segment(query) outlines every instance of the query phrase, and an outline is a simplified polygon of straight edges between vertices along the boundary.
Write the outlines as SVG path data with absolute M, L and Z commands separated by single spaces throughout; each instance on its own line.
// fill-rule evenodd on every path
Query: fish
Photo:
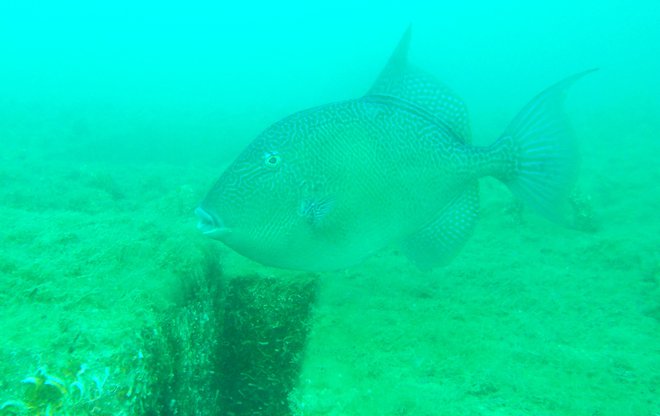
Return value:
M 389 247 L 397 246 L 413 263 L 426 270 L 448 264 L 460 251 L 474 230 L 479 214 L 479 179 L 488 176 L 497 178 L 529 207 L 550 220 L 564 225 L 568 224 L 569 196 L 576 182 L 579 163 L 578 149 L 563 107 L 568 88 L 591 70 L 571 76 L 541 92 L 518 113 L 498 139 L 488 146 L 472 146 L 467 106 L 455 93 L 428 73 L 407 62 L 412 30 L 409 26 L 373 86 L 363 97 L 321 105 L 295 113 L 276 122 L 257 136 L 221 175 L 195 210 L 199 229 L 204 235 L 220 241 L 241 255 L 264 265 L 279 268 L 315 272 L 346 269 Z

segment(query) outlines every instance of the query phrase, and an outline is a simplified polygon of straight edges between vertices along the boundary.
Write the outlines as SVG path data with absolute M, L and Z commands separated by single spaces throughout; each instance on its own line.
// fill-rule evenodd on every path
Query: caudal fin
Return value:
M 521 110 L 507 128 L 497 144 L 509 147 L 509 154 L 513 153 L 513 162 L 507 172 L 499 177 L 509 188 L 512 192 L 540 214 L 553 221 L 568 225 L 568 197 L 576 182 L 579 162 L 577 144 L 573 137 L 563 106 L 567 90 L 574 82 L 596 69 L 592 69 L 572 76 L 550 87 L 538 95 Z

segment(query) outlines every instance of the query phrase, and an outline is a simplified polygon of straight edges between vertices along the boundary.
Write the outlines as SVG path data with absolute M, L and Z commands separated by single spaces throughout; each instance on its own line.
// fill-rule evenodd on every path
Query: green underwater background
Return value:
M 391 1 L 377 2 L 118 2 L 29 1 L 0 4 L 0 415 L 328 415 L 659 416 L 660 405 L 660 3 L 653 1 L 456 2 Z M 573 86 L 566 106 L 582 153 L 580 179 L 572 200 L 578 221 L 574 229 L 561 228 L 525 209 L 494 178 L 481 180 L 481 217 L 473 237 L 451 265 L 428 272 L 418 270 L 393 247 L 352 268 L 340 272 L 304 273 L 262 267 L 198 232 L 193 210 L 222 171 L 260 131 L 284 116 L 309 107 L 364 95 L 410 23 L 413 31 L 410 61 L 436 75 L 462 97 L 470 110 L 474 142 L 484 145 L 494 141 L 524 104 L 544 88 L 569 75 L 595 67 L 600 69 Z

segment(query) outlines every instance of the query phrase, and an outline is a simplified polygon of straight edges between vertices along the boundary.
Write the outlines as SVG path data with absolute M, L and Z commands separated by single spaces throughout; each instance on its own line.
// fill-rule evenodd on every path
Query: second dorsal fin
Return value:
M 392 96 L 411 103 L 424 109 L 435 116 L 444 125 L 448 126 L 462 142 L 470 142 L 470 135 L 469 121 L 467 109 L 461 98 L 429 74 L 409 64 L 407 59 L 411 36 L 411 26 L 408 26 L 387 64 L 367 94 L 372 95 Z

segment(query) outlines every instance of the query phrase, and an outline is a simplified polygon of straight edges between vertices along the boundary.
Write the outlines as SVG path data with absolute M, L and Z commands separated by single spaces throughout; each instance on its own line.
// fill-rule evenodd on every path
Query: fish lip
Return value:
M 213 238 L 219 238 L 231 232 L 229 228 L 225 226 L 221 219 L 199 206 L 195 210 L 195 214 L 199 219 L 197 227 L 203 234 Z

